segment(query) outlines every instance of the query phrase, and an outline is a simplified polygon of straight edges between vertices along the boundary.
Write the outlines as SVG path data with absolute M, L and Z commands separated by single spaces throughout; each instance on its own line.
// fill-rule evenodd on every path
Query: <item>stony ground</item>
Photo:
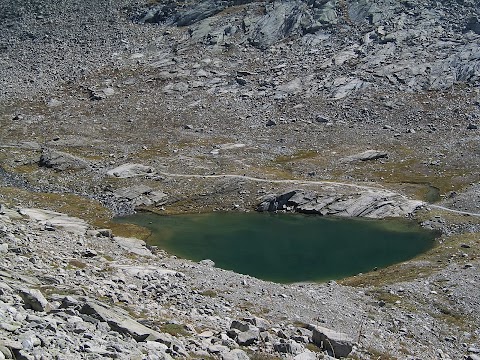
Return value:
M 342 333 L 327 333 L 337 355 L 346 345 L 354 358 L 403 358 L 421 356 L 426 359 L 456 358 L 479 351 L 477 341 L 480 303 L 475 295 L 478 282 L 477 262 L 473 259 L 478 258 L 478 238 L 472 236 L 469 241 L 450 243 L 452 250 L 448 257 L 440 256 L 447 263 L 427 276 L 421 274 L 413 280 L 397 282 L 382 286 L 343 286 L 332 281 L 325 284 L 303 284 L 285 285 L 270 283 L 216 268 L 208 261 L 196 263 L 176 258 L 158 250 L 150 251 L 138 240 L 115 237 L 107 230 L 89 230 L 86 222 L 55 213 L 29 209 L 12 210 L 4 207 L 0 218 L 2 235 L 0 284 L 1 350 L 7 358 L 93 358 L 108 357 L 129 359 L 183 357 L 262 358 L 295 357 L 299 359 L 324 357 L 329 348 L 314 335 L 326 327 Z M 432 270 L 424 264 L 434 255 L 428 253 L 425 258 L 399 265 L 428 271 Z M 361 277 L 349 281 L 363 281 Z
M 18 358 L 109 357 L 130 358 L 180 356 L 241 358 L 247 356 L 323 356 L 319 325 L 344 334 L 354 349 L 350 356 L 361 358 L 477 358 L 479 329 L 478 254 L 480 198 L 478 69 L 480 65 L 478 5 L 471 1 L 420 2 L 416 1 L 202 1 L 198 2 L 68 1 L 5 1 L 0 1 L 0 202 L 6 206 L 1 215 L 1 283 L 2 354 Z M 394 193 L 393 214 L 407 216 L 443 232 L 436 249 L 407 263 L 335 283 L 281 285 L 273 284 L 157 253 L 153 255 L 140 246 L 136 254 L 118 238 L 65 232 L 60 227 L 18 217 L 17 208 L 38 208 L 58 211 L 85 219 L 91 228 L 110 228 L 116 236 L 146 237 L 145 229 L 113 224 L 110 217 L 143 208 L 162 213 L 253 210 L 266 196 L 294 190 L 350 200 L 369 194 Z M 400 203 L 426 202 L 421 210 L 400 212 Z M 432 201 L 445 208 L 474 214 L 469 216 L 427 206 Z M 364 214 L 352 203 L 340 215 Z M 383 195 L 361 205 L 379 204 Z M 131 324 L 135 330 L 124 330 L 119 322 Z

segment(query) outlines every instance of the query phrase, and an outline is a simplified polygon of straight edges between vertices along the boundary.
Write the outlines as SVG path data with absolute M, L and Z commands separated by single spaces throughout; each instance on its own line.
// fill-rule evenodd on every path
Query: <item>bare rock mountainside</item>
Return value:
M 0 0 L 0 359 L 186 359 L 480 359 L 480 2 L 472 0 L 447 1 L 389 0 L 94 0 L 76 1 Z M 208 259 L 197 262 L 179 258 L 148 243 L 149 231 L 137 225 L 112 222 L 113 217 L 145 210 L 165 215 L 220 211 L 294 212 L 322 216 L 408 219 L 440 233 L 433 248 L 411 260 L 344 279 L 322 283 L 276 284 L 218 268 Z

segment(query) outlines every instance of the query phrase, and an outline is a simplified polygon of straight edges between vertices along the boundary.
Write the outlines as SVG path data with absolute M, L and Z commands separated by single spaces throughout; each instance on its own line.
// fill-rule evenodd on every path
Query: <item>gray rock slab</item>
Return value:
M 44 149 L 42 153 L 39 161 L 39 165 L 48 168 L 52 168 L 58 171 L 73 170 L 79 170 L 87 168 L 89 165 L 88 161 L 81 158 L 64 152 L 48 149 Z
M 307 350 L 297 355 L 292 359 L 297 360 L 315 360 L 317 359 L 316 354 L 310 351 Z
M 250 329 L 250 325 L 246 322 L 237 320 L 233 320 L 231 324 L 230 329 L 236 329 L 242 332 L 248 331 Z
M 259 337 L 259 330 L 250 328 L 248 331 L 244 331 L 239 333 L 237 337 L 236 342 L 241 346 L 247 346 L 251 345 L 257 341 Z
M 146 166 L 142 164 L 127 163 L 107 171 L 107 175 L 114 177 L 121 178 L 128 178 L 140 176 L 150 175 L 154 173 L 153 167 Z
M 66 215 L 65 214 L 47 210 L 31 208 L 23 208 L 18 211 L 21 215 L 26 216 L 43 224 L 61 228 L 67 231 L 79 234 L 85 234 L 89 226 L 84 220 Z
M 128 265 L 111 265 L 121 270 L 126 274 L 140 278 L 144 276 L 142 275 L 147 275 L 154 276 L 158 278 L 165 276 L 174 276 L 180 273 L 179 272 L 154 266 Z
M 20 288 L 18 292 L 24 302 L 24 307 L 33 309 L 33 310 L 42 312 L 51 310 L 51 306 L 40 291 L 36 289 Z
M 160 339 L 164 335 L 139 323 L 126 314 L 123 310 L 115 307 L 108 307 L 107 305 L 91 300 L 87 300 L 80 310 L 80 313 L 92 316 L 108 324 L 112 330 L 120 333 L 127 334 L 134 338 L 135 340 L 140 342 L 145 340 L 150 337 L 154 337 Z
M 135 238 L 117 237 L 113 237 L 113 241 L 119 245 L 122 248 L 131 253 L 132 253 L 143 256 L 153 256 L 153 255 L 150 250 L 146 248 L 146 243 L 142 240 Z
M 265 319 L 258 317 L 254 317 L 250 318 L 247 318 L 244 320 L 254 325 L 261 331 L 267 331 L 271 326 L 271 324 Z
M 280 353 L 297 355 L 300 354 L 304 351 L 304 347 L 293 340 L 289 339 L 291 340 L 284 341 L 286 340 L 282 340 L 279 342 L 274 344 L 273 346 L 275 350 L 276 351 Z
M 222 360 L 247 360 L 250 358 L 249 357 L 243 350 L 239 349 L 234 349 L 230 351 L 221 355 Z
M 309 327 L 313 330 L 312 339 L 313 343 L 321 348 L 326 350 L 337 358 L 346 357 L 352 351 L 353 345 L 353 339 L 348 336 L 347 334 L 339 332 L 326 328 L 319 326 L 313 325 Z
M 13 355 L 9 348 L 6 346 L 2 344 L 2 340 L 0 340 L 0 354 L 3 355 L 3 359 L 13 359 Z M 1 355 L 0 358 L 1 360 Z
M 355 154 L 342 159 L 344 161 L 350 162 L 359 161 L 365 161 L 376 160 L 382 158 L 387 158 L 388 156 L 387 152 L 376 150 L 368 150 L 361 153 Z

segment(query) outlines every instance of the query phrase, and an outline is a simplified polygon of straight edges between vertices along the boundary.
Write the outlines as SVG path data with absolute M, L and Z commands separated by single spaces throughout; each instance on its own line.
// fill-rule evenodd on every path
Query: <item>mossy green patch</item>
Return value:
M 338 281 L 343 285 L 352 286 L 379 286 L 413 280 L 423 278 L 444 268 L 450 261 L 454 260 L 462 263 L 480 258 L 480 239 L 476 233 L 467 233 L 463 234 L 450 236 L 443 236 L 435 247 L 425 253 L 418 256 L 410 261 L 398 264 L 372 272 L 361 274 Z M 468 258 L 462 257 L 462 253 L 468 253 Z M 471 247 L 466 249 L 462 245 Z
M 372 290 L 367 293 L 380 301 L 386 302 L 384 303 L 389 304 L 394 304 L 397 302 L 403 300 L 401 299 L 403 298 L 398 295 L 382 290 Z
M 318 156 L 318 152 L 315 150 L 300 150 L 290 155 L 286 155 L 278 156 L 278 157 L 274 159 L 274 163 L 281 164 L 289 163 L 290 162 L 296 162 L 302 160 L 314 158 Z
M 83 269 L 87 267 L 87 264 L 81 261 L 75 259 L 71 259 L 68 264 L 67 269 Z
M 131 224 L 120 224 L 112 222 L 113 213 L 97 201 L 72 194 L 63 194 L 34 192 L 12 187 L 0 187 L 0 199 L 8 206 L 14 207 L 15 206 L 39 208 L 60 212 L 72 216 L 78 217 L 86 221 L 93 226 L 99 228 L 108 228 L 112 229 L 113 233 L 118 236 L 133 237 L 144 239 L 149 236 L 150 231 L 137 225 Z
M 92 224 L 101 223 L 111 218 L 112 214 L 109 210 L 104 207 L 97 201 L 70 194 L 47 193 L 37 192 L 32 192 L 18 188 L 8 187 L 2 187 L 0 190 L 0 196 L 7 205 L 15 206 L 34 207 L 46 209 L 61 212 L 73 216 L 79 217 L 87 221 Z
M 199 293 L 201 294 L 201 295 L 213 298 L 217 297 L 218 293 L 213 290 L 206 290 Z
M 181 335 L 182 336 L 186 336 L 189 334 L 184 325 L 180 324 L 170 323 L 165 323 L 167 324 L 160 325 L 160 331 L 166 333 L 167 333 L 173 336 L 177 336 Z

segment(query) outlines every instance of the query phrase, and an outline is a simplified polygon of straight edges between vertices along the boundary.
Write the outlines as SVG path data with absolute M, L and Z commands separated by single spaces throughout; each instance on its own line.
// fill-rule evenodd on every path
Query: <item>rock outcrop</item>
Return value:
M 258 206 L 256 210 L 262 212 L 289 211 L 309 214 L 328 215 L 332 215 L 346 217 L 362 217 L 373 218 L 402 217 L 412 214 L 415 210 L 424 204 L 420 201 L 410 200 L 398 194 L 386 191 L 379 190 L 364 191 L 346 195 L 333 193 L 327 194 L 319 194 L 311 191 L 297 190 L 293 190 L 279 195 L 267 195 Z
M 85 234 L 89 226 L 84 220 L 74 217 L 69 216 L 65 214 L 52 211 L 32 208 L 23 208 L 17 211 L 22 215 L 27 216 L 32 219 L 36 220 L 44 226 L 46 230 L 54 230 L 55 228 L 59 228 L 64 229 L 70 232 L 80 234 Z
M 146 166 L 142 164 L 127 163 L 114 168 L 106 172 L 108 175 L 113 177 L 120 178 L 128 178 L 140 176 L 154 175 L 154 170 L 152 167 Z
M 39 166 L 50 168 L 58 171 L 73 170 L 79 170 L 84 169 L 89 167 L 89 162 L 81 158 L 64 152 L 48 149 L 43 149 L 39 162 Z
M 312 326 L 310 327 L 313 332 L 312 338 L 313 342 L 321 348 L 326 350 L 332 355 L 337 358 L 343 358 L 348 356 L 351 352 L 353 348 L 353 340 L 348 336 L 346 334 L 337 332 L 323 327 L 317 326 Z
M 367 151 L 349 156 L 343 159 L 343 161 L 351 161 L 349 162 L 358 161 L 367 161 L 380 159 L 385 158 L 389 157 L 388 156 L 387 152 L 375 150 L 367 150 Z
M 317 64 L 322 71 L 328 74 L 321 83 L 320 89 L 327 89 L 331 98 L 338 100 L 374 85 L 385 86 L 385 82 L 398 89 L 411 91 L 447 89 L 460 82 L 474 84 L 479 81 L 478 35 L 480 31 L 477 10 L 472 2 L 455 3 L 439 2 L 435 4 L 414 1 L 397 3 L 365 0 L 348 2 L 301 0 L 277 1 L 272 2 L 205 0 L 189 4 L 178 1 L 163 2 L 156 4 L 136 17 L 141 23 L 154 23 L 178 26 L 188 26 L 192 40 L 212 46 L 229 46 L 247 42 L 253 46 L 265 50 L 277 45 L 286 39 L 301 39 L 305 44 L 305 53 L 321 52 L 328 58 L 321 64 Z M 354 65 L 347 74 L 342 74 L 342 66 L 347 63 Z M 441 26 L 436 26 L 439 16 L 444 17 L 445 23 Z M 448 34 L 456 34 L 455 39 L 444 40 Z M 468 19 L 458 14 L 473 14 Z M 363 75 L 371 72 L 375 77 Z

